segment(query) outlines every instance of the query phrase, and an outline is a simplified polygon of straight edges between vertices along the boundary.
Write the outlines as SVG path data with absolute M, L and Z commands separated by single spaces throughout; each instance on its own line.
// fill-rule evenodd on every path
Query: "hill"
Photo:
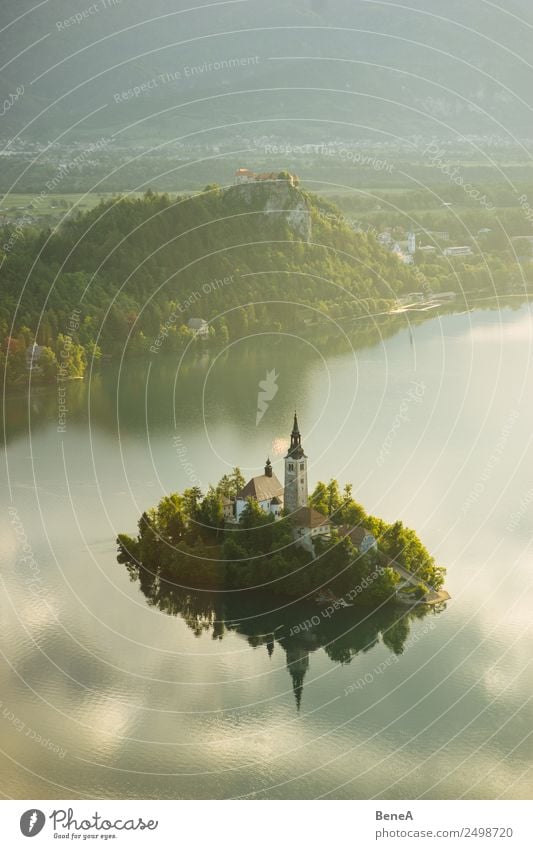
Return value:
M 38 233 L 23 231 L 4 232 L 1 277 L 0 335 L 9 349 L 13 380 L 25 372 L 22 352 L 34 339 L 60 357 L 65 335 L 82 348 L 74 376 L 80 375 L 81 361 L 91 354 L 121 355 L 181 352 L 193 334 L 186 326 L 192 317 L 208 321 L 211 343 L 222 345 L 244 333 L 277 330 L 301 332 L 318 320 L 374 315 L 387 311 L 398 295 L 418 288 L 414 273 L 377 242 L 373 234 L 349 230 L 338 208 L 292 185 L 289 175 L 279 174 L 278 179 L 225 189 L 211 186 L 197 196 L 173 198 L 148 192 L 140 199 L 116 198 L 66 222 L 58 232 Z M 66 362 L 71 362 L 75 348 L 71 346 Z

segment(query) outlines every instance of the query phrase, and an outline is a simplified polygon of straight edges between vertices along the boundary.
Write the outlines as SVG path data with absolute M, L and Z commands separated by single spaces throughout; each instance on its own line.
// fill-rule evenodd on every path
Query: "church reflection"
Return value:
M 418 606 L 411 609 L 392 605 L 374 611 L 361 607 L 337 610 L 329 619 L 323 615 L 323 607 L 313 602 L 296 602 L 285 607 L 281 605 L 279 598 L 262 593 L 215 593 L 186 591 L 156 580 L 132 567 L 128 567 L 133 578 L 137 579 L 148 603 L 169 615 L 181 617 L 197 637 L 208 632 L 214 640 L 222 640 L 228 632 L 241 634 L 252 648 L 264 648 L 271 658 L 276 650 L 284 652 L 286 668 L 290 676 L 297 710 L 301 708 L 305 679 L 310 666 L 310 657 L 315 650 L 322 649 L 333 662 L 347 664 L 360 653 L 366 653 L 379 644 L 385 645 L 393 654 L 400 655 L 409 636 L 412 622 L 427 616 L 436 615 L 445 607 L 429 608 Z
M 287 668 L 291 676 L 294 695 L 295 695 L 297 710 L 301 709 L 300 708 L 303 690 L 304 678 L 309 667 L 309 652 L 307 647 L 293 642 L 286 646 Z

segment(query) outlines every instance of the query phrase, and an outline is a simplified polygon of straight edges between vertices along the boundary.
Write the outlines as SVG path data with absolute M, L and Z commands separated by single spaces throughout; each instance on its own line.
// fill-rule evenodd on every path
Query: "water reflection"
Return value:
M 197 637 L 209 632 L 214 640 L 222 640 L 227 632 L 233 632 L 245 637 L 252 648 L 264 647 L 271 658 L 275 650 L 285 652 L 285 665 L 291 679 L 297 711 L 301 706 L 305 678 L 310 666 L 310 654 L 321 648 L 334 663 L 348 664 L 361 652 L 365 653 L 380 644 L 386 646 L 393 655 L 402 655 L 411 631 L 411 624 L 428 616 L 436 616 L 446 608 L 445 604 L 432 608 L 420 606 L 408 608 L 395 605 L 383 605 L 378 611 L 360 607 L 341 608 L 332 615 L 327 615 L 327 608 L 318 603 L 298 602 L 283 605 L 278 597 L 254 591 L 240 594 L 232 593 L 189 592 L 155 578 L 144 570 L 128 565 L 131 578 L 137 582 L 149 605 L 157 608 L 168 615 L 181 617 Z
M 321 332 L 315 328 L 309 337 L 281 332 L 259 334 L 234 341 L 225 351 L 196 345 L 182 354 L 154 356 L 148 355 L 94 367 L 88 370 L 85 381 L 71 381 L 66 386 L 68 412 L 67 425 L 74 427 L 84 425 L 88 420 L 104 432 L 138 435 L 145 433 L 147 424 L 152 435 L 174 429 L 174 424 L 197 423 L 199 410 L 204 406 L 207 418 L 219 416 L 221 409 L 228 425 L 239 426 L 249 405 L 255 421 L 254 400 L 257 394 L 257 380 L 269 368 L 281 369 L 285 375 L 279 398 L 288 412 L 292 410 L 296 396 L 307 397 L 311 391 L 314 371 L 327 358 L 341 356 L 373 346 L 406 327 L 405 318 L 382 317 L 377 321 L 351 321 L 342 330 L 337 328 L 332 332 L 329 326 Z M 32 434 L 57 422 L 57 386 L 39 386 L 34 382 L 9 391 L 4 426 L 0 434 L 0 443 L 10 441 L 31 429 Z M 286 362 L 298 358 L 298 372 L 284 369 Z M 240 381 L 231 379 L 238 371 Z

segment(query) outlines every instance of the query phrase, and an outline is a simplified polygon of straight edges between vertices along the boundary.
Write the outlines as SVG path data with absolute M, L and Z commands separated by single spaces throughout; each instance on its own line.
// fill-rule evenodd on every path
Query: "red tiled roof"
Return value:
M 291 514 L 291 521 L 298 527 L 312 529 L 323 526 L 330 526 L 330 519 L 313 508 L 307 507 L 301 507 Z
M 339 535 L 341 538 L 349 536 L 352 542 L 356 547 L 360 545 L 365 537 L 372 534 L 368 529 L 360 525 L 353 527 L 346 525 L 339 526 Z

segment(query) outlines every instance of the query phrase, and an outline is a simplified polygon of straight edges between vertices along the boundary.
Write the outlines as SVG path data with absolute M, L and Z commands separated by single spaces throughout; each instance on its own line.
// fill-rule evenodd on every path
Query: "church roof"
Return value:
M 322 526 L 330 526 L 330 519 L 313 508 L 307 507 L 301 507 L 291 514 L 291 520 L 297 527 L 309 529 L 313 529 Z
M 237 495 L 237 499 L 241 500 L 245 500 L 250 497 L 256 499 L 258 502 L 270 500 L 276 497 L 280 498 L 283 494 L 283 488 L 279 480 L 273 472 L 271 477 L 264 475 L 253 477 Z

